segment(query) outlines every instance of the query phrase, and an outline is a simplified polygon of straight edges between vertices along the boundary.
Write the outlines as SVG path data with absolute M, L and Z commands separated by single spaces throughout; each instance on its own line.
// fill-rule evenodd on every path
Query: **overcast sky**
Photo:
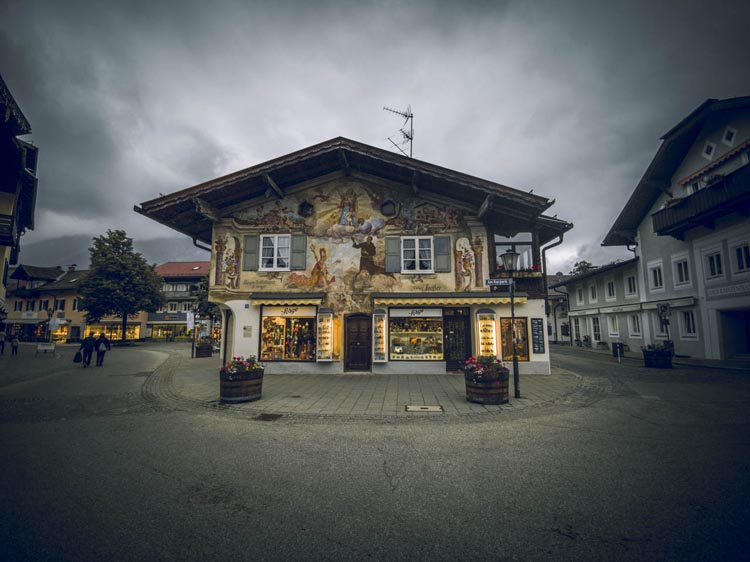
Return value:
M 414 158 L 539 194 L 557 201 L 548 213 L 576 224 L 562 246 L 549 252 L 550 272 L 566 271 L 580 258 L 600 265 L 632 254 L 599 246 L 659 146 L 659 137 L 706 99 L 750 95 L 750 1 L 467 1 L 224 1 L 218 0 L 142 1 L 4 0 L 0 4 L 0 72 L 33 128 L 30 138 L 40 147 L 37 229 L 24 235 L 22 245 L 73 233 L 95 235 L 120 227 L 136 240 L 180 235 L 131 211 L 135 204 L 339 136 L 396 151 L 386 138 L 397 134 L 403 120 L 382 110 L 383 105 L 414 111 Z

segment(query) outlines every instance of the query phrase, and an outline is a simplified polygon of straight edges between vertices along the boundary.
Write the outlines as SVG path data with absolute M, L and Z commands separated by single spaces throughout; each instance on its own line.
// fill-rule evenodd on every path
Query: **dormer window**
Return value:
M 715 143 L 707 142 L 706 142 L 703 149 L 702 156 L 710 161 L 713 157 L 716 149 L 716 147 Z
M 724 132 L 722 139 L 722 143 L 730 147 L 733 147 L 737 134 L 737 130 L 731 127 L 727 127 Z

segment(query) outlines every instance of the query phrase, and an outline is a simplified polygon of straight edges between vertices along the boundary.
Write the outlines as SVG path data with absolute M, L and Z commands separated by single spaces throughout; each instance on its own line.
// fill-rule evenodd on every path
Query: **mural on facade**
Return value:
M 303 271 L 256 273 L 242 273 L 240 259 L 242 252 L 236 231 L 226 228 L 217 229 L 215 246 L 215 286 L 252 292 L 295 290 L 327 293 L 326 305 L 338 312 L 371 312 L 370 292 L 419 291 L 467 291 L 474 287 L 482 287 L 482 238 L 472 235 L 460 210 L 444 208 L 404 194 L 394 189 L 347 180 L 332 186 L 314 188 L 237 212 L 232 219 L 238 227 L 249 232 L 272 233 L 303 232 L 307 237 L 307 269 Z M 437 274 L 433 277 L 392 275 L 385 270 L 385 229 L 389 234 L 426 235 L 452 232 L 458 235 L 455 246 L 455 283 L 451 281 L 453 274 Z

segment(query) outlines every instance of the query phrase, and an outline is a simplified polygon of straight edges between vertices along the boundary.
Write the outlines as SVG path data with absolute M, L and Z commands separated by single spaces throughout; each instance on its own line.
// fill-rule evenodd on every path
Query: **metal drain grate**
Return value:
M 443 412 L 443 407 L 439 405 L 408 405 L 405 407 L 407 412 Z
M 278 414 L 272 414 L 262 413 L 251 419 L 253 419 L 259 421 L 266 421 L 271 422 L 276 421 L 282 417 L 282 415 Z

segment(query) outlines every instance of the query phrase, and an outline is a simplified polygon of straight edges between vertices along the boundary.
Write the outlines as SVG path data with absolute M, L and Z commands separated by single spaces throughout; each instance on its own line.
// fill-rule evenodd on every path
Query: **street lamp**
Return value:
M 508 274 L 510 278 L 511 325 L 512 358 L 513 364 L 514 396 L 518 399 L 520 395 L 517 348 L 515 324 L 515 305 L 514 301 L 515 293 L 515 282 L 513 277 L 514 273 L 517 269 L 518 265 L 519 254 L 509 248 L 506 252 L 501 255 L 504 269 Z

